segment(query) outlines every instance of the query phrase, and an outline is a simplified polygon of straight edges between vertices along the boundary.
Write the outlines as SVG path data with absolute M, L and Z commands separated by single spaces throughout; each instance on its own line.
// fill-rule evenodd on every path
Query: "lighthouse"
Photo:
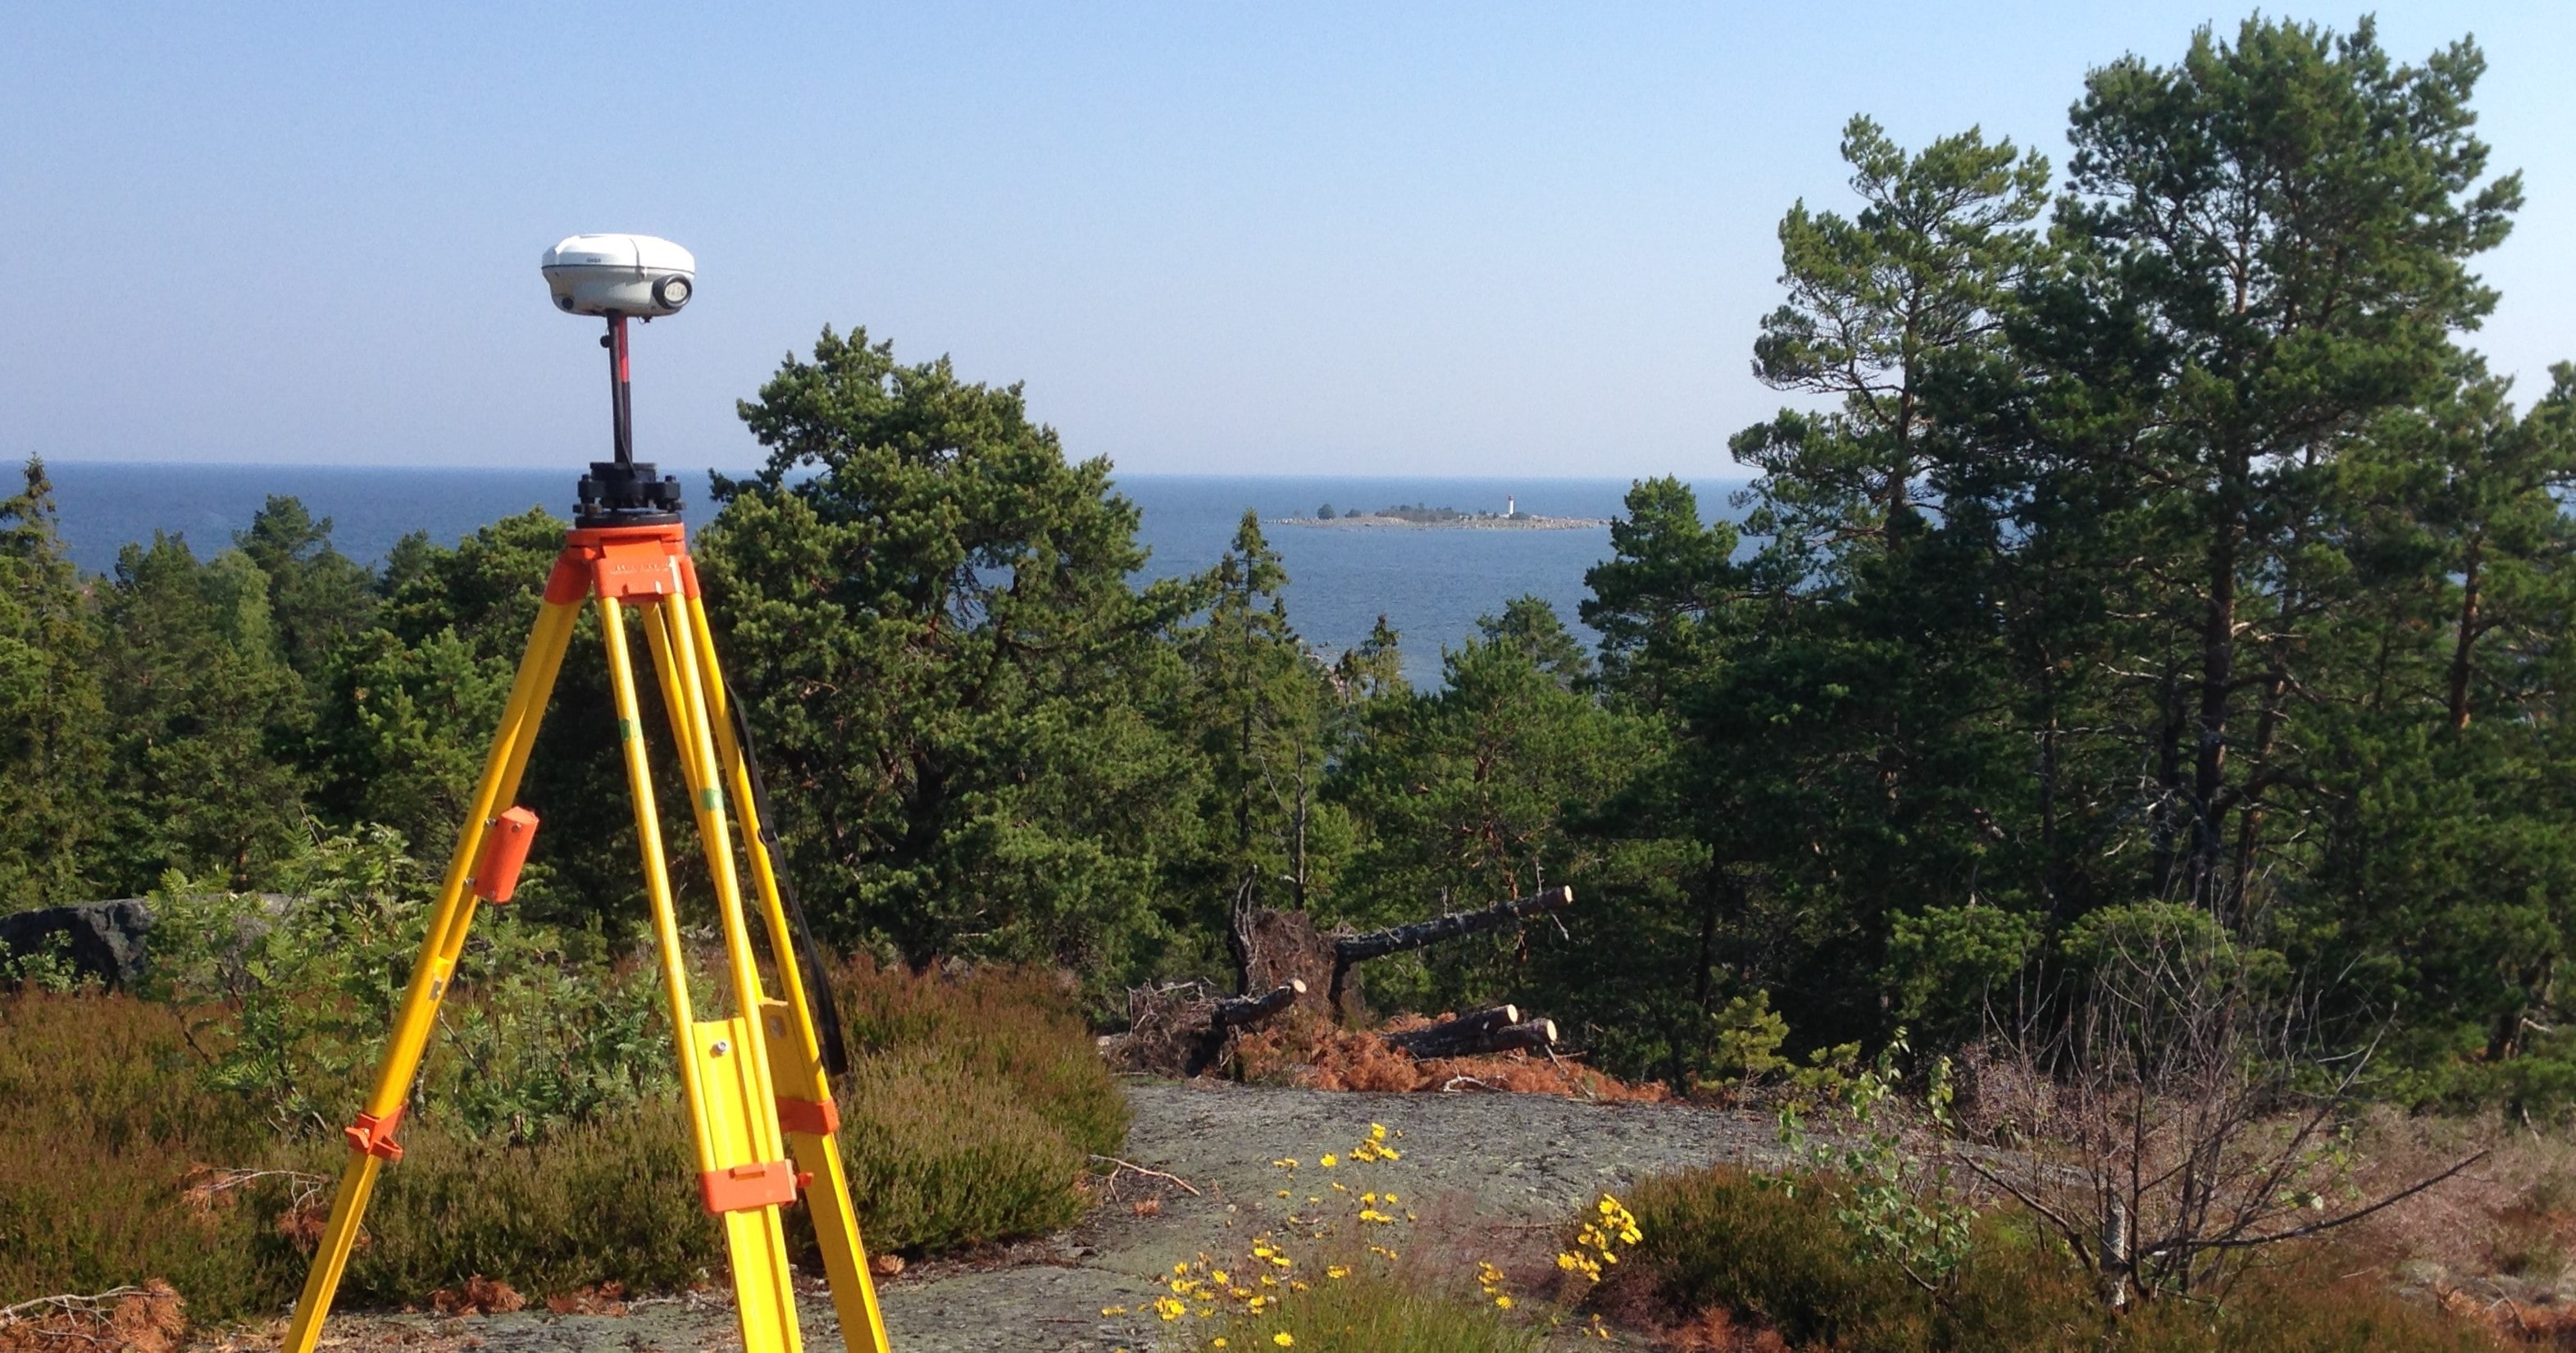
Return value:
M 1516 503 L 1516 496 L 1507 495 L 1506 517 L 1512 517 L 1517 516 Z

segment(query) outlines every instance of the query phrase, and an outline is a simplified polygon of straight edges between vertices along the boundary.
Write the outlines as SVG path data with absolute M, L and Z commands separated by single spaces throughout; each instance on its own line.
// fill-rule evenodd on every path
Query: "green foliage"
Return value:
M 1363 732 L 1337 765 L 1332 794 L 1364 829 L 1343 890 L 1327 913 L 1369 925 L 1415 919 L 1436 908 L 1467 909 L 1565 884 L 1575 889 L 1580 903 L 1562 918 L 1371 963 L 1364 976 L 1374 1001 L 1428 1010 L 1467 1008 L 1507 991 L 1540 1006 L 1616 1066 L 1658 1065 L 1683 1045 L 1704 1054 L 1709 996 L 1670 960 L 1682 945 L 1679 880 L 1698 859 L 1695 842 L 1635 830 L 1621 821 L 1620 795 L 1657 779 L 1669 748 L 1664 725 L 1652 716 L 1597 698 L 1585 659 L 1549 606 L 1522 597 L 1480 623 L 1483 635 L 1444 655 L 1444 684 L 1433 690 L 1391 694 L 1369 702 Z M 1687 1069 L 1705 1075 L 1728 1073 L 1693 1062 Z
M 157 893 L 151 988 L 159 997 L 193 1007 L 210 1087 L 245 1096 L 284 1133 L 332 1140 L 355 1111 L 382 1052 L 428 921 L 435 886 L 388 828 L 374 828 L 362 836 L 330 838 L 288 864 L 279 877 L 286 894 L 234 894 L 174 877 Z M 499 1133 L 522 1139 L 620 1111 L 673 1089 L 658 982 L 645 970 L 578 961 L 579 940 L 527 922 L 514 910 L 487 907 L 478 918 L 417 1090 L 411 1118 L 471 1138 Z
M 873 1056 L 853 1072 L 841 1140 L 854 1198 L 862 1200 L 862 1227 L 879 1250 L 936 1250 L 1045 1233 L 1079 1220 L 1083 1201 L 1073 1187 L 1087 1165 L 1086 1155 L 1005 1080 L 979 1073 L 933 1050 L 905 1051 Z
M 1175 860 L 1174 881 L 1210 902 L 1235 907 L 1271 905 L 1305 910 L 1329 895 L 1352 847 L 1353 827 L 1343 806 L 1324 800 L 1328 765 L 1357 732 L 1355 709 L 1368 695 L 1310 658 L 1289 619 L 1281 591 L 1289 580 L 1279 557 L 1266 541 L 1257 514 L 1247 509 L 1228 551 L 1201 584 L 1206 610 L 1175 635 L 1187 675 L 1183 711 L 1206 774 L 1198 850 Z M 1227 912 L 1203 903 L 1189 918 L 1210 931 L 1224 924 Z
M 111 774 L 103 805 L 110 827 L 104 883 L 120 892 L 138 892 L 168 868 L 215 876 L 243 888 L 293 851 L 303 832 L 300 808 L 305 781 L 290 757 L 306 714 L 300 681 L 279 655 L 265 576 L 246 554 L 231 550 L 201 563 L 179 537 L 157 535 L 151 545 L 128 544 L 101 601 L 99 670 L 111 736 Z
M 1849 1234 L 1857 1259 L 1890 1265 L 1928 1293 L 1951 1290 L 1969 1254 L 1976 1212 L 1943 1156 L 1921 1150 L 1922 1133 L 1952 1131 L 1951 1107 L 1955 1092 L 1948 1058 L 1935 1059 L 1929 1068 L 1919 1117 L 1899 1095 L 1897 1065 L 1909 1050 L 1900 1029 L 1871 1067 L 1856 1074 L 1818 1077 L 1828 1097 L 1816 1108 L 1829 1136 L 1814 1137 L 1798 1098 L 1788 1099 L 1779 1112 L 1779 1134 L 1797 1165 L 1833 1203 L 1832 1214 Z M 1778 1186 L 1792 1193 L 1802 1186 L 1798 1175 L 1782 1177 Z
M 1746 1082 L 1756 1082 L 1791 1065 L 1778 1052 L 1789 1036 L 1785 1020 L 1770 1008 L 1768 991 L 1756 991 L 1751 997 L 1735 996 L 1713 1015 L 1716 1027 L 1713 1071 L 1720 1077 Z
M 1106 461 L 1068 463 L 1053 431 L 1029 422 L 1020 392 L 961 382 L 946 361 L 900 366 L 887 345 L 825 331 L 810 363 L 790 358 L 741 414 L 771 455 L 757 479 L 717 483 L 725 510 L 700 540 L 699 557 L 734 679 L 750 706 L 774 780 L 799 787 L 784 822 L 790 863 L 821 923 L 841 938 L 878 937 L 913 961 L 956 952 L 1112 966 L 1156 942 L 1155 845 L 1169 834 L 1193 771 L 1180 746 L 1146 714 L 1175 671 L 1157 636 L 1191 606 L 1184 587 L 1130 588 L 1126 575 L 1142 563 L 1134 505 L 1110 491 Z
M 1206 572 L 1138 587 L 1137 508 L 1002 388 L 828 329 L 739 409 L 770 455 L 757 477 L 721 479 L 696 546 L 721 646 L 772 773 L 789 867 L 832 939 L 884 957 L 1052 962 L 1075 969 L 1096 1012 L 1131 982 L 1230 976 L 1222 944 L 1238 907 L 1304 907 L 1328 923 L 1372 924 L 1569 884 L 1583 900 L 1565 917 L 1365 969 L 1380 1002 L 1435 1007 L 1508 998 L 1549 1013 L 1605 1068 L 1689 1086 L 1758 1076 L 1911 1026 L 1928 1047 L 2084 1007 L 2119 963 L 2202 926 L 2248 985 L 2304 989 L 2332 1040 L 2383 1046 L 2391 1092 L 2417 1102 L 2576 1103 L 2561 970 L 2576 923 L 2575 646 L 2576 366 L 2521 402 L 2463 343 L 2496 299 L 2472 269 L 2508 228 L 2520 181 L 2490 170 L 2469 103 L 2483 60 L 2466 41 L 2400 65 L 2365 21 L 2347 33 L 2262 18 L 2090 71 L 2071 114 L 2065 170 L 1976 129 L 1903 148 L 1866 116 L 1845 126 L 1849 204 L 1795 203 L 1780 222 L 1782 296 L 1751 345 L 1758 377 L 1805 400 L 1732 439 L 1753 471 L 1739 529 L 1668 477 L 1633 485 L 1580 614 L 1602 637 L 1591 654 L 1542 602 L 1516 598 L 1446 659 L 1437 690 L 1405 690 L 1387 627 L 1339 658 L 1309 653 L 1257 517 Z M 64 559 L 40 465 L 0 510 L 0 907 L 140 891 L 177 868 L 196 892 L 289 891 L 314 842 L 388 825 L 429 859 L 452 844 L 563 526 L 535 510 L 446 545 L 407 538 L 373 575 L 331 549 L 330 524 L 281 497 L 212 559 L 171 538 L 133 545 L 112 578 L 82 580 Z M 495 930 L 489 991 L 458 1004 L 459 1043 L 505 1092 L 456 1108 L 477 1126 L 578 1117 L 650 1086 L 508 1070 L 509 1047 L 649 1042 L 649 1000 L 569 974 L 619 948 L 639 917 L 634 831 L 587 616 L 521 796 L 547 820 L 515 931 Z M 369 997 L 337 973 L 302 1021 L 364 1023 Z M 246 1052 L 285 1067 L 294 1037 L 245 1014 Z M 706 902 L 693 865 L 678 880 L 690 923 Z M 645 730 L 671 803 L 665 735 Z
M 15 989 L 23 986 L 58 995 L 98 986 L 98 979 L 84 970 L 72 957 L 71 937 L 67 932 L 56 931 L 39 947 L 22 951 L 0 944 L 0 990 Z
M 298 498 L 270 495 L 248 529 L 235 534 L 235 546 L 266 575 L 276 644 L 288 665 L 310 682 L 319 684 L 327 675 L 340 648 L 370 626 L 377 603 L 373 575 L 330 545 L 331 518 L 313 519 Z
M 1973 1040 L 1989 1027 L 1993 1010 L 2012 1005 L 2018 995 L 2013 986 L 2037 952 L 2042 937 L 2038 920 L 2028 914 L 1981 906 L 1931 908 L 1890 917 L 1887 981 L 1899 1018 L 1936 1031 L 1943 1045 Z
M 1094 1048 L 1071 992 L 1053 974 L 1037 969 L 984 968 L 963 979 L 880 968 L 861 957 L 835 969 L 831 979 L 853 1052 L 872 1054 L 934 1048 L 943 1059 L 971 1075 L 1009 1084 L 1022 1104 L 1084 1153 L 1111 1154 L 1126 1138 L 1129 1108 Z
M 97 806 L 108 766 L 104 700 L 95 663 L 98 639 L 90 598 L 64 551 L 42 462 L 32 458 L 25 465 L 22 491 L 0 499 L 0 912 L 80 900 L 92 883 L 106 825 L 98 820 Z

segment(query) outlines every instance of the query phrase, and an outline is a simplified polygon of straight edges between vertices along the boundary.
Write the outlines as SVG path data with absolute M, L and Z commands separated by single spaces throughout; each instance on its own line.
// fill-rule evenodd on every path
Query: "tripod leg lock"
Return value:
M 704 1172 L 700 1178 L 705 1209 L 712 1214 L 789 1204 L 795 1201 L 799 1181 L 792 1164 L 786 1160 L 738 1165 L 726 1169 Z
M 391 1139 L 402 1116 L 402 1110 L 398 1108 L 391 1114 L 383 1117 L 361 1112 L 352 1124 L 344 1129 L 344 1137 L 354 1151 L 378 1157 L 389 1163 L 400 1161 L 404 1149 Z
M 836 1104 L 828 1100 L 818 1101 L 801 1100 L 782 1096 L 776 1101 L 780 1125 L 785 1132 L 827 1137 L 836 1132 L 839 1125 L 839 1116 Z

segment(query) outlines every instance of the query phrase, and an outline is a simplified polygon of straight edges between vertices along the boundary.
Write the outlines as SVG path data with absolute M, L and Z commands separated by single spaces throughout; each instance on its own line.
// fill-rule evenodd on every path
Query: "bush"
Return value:
M 2221 1306 L 2178 1300 L 2144 1303 L 2116 1322 L 2104 1314 L 2085 1275 L 2017 1218 L 1993 1213 L 1981 1218 L 1953 1288 L 1938 1300 L 1890 1263 L 1860 1259 L 1822 1189 L 1788 1190 L 1740 1171 L 1721 1168 L 1648 1181 L 1630 1196 L 1645 1238 L 1627 1265 L 1603 1286 L 1594 1301 L 1645 1323 L 1710 1330 L 1768 1330 L 1777 1345 L 1738 1334 L 1742 1346 L 1870 1350 L 1874 1353 L 2052 1353 L 2115 1349 L 2125 1353 L 2204 1353 L 2257 1348 L 2273 1352 L 2460 1353 L 2490 1347 L 2481 1333 L 2449 1323 L 2362 1281 L 2339 1278 L 2332 1252 L 2314 1248 L 2286 1267 L 2250 1274 Z
M 842 1153 L 866 1240 L 872 1250 L 935 1250 L 1042 1233 L 1079 1219 L 1086 1153 L 1044 1117 L 1020 1086 L 961 1067 L 936 1049 L 916 1049 L 872 1055 L 853 1068 L 843 1100 Z
M 867 1241 L 873 1249 L 937 1249 L 1041 1233 L 1069 1223 L 1081 1215 L 1081 1177 L 1090 1156 L 1120 1151 L 1129 1122 L 1125 1099 L 1101 1062 L 1070 995 L 1044 970 L 989 968 L 963 979 L 886 969 L 860 957 L 836 968 L 831 977 L 855 1064 L 842 1089 L 842 1150 Z
M 167 1277 L 201 1319 L 276 1313 L 293 1301 L 345 1156 L 337 1140 L 298 1131 L 345 1113 L 362 1070 L 328 1040 L 367 1004 L 340 991 L 310 994 L 277 982 L 282 971 L 327 971 L 327 946 L 297 940 L 227 953 L 209 940 L 199 952 L 240 968 L 223 1004 L 188 1008 L 121 995 L 0 995 L 0 1303 Z M 613 1280 L 633 1291 L 722 1279 L 721 1234 L 698 1206 L 685 1124 L 675 1097 L 645 1092 L 670 1080 L 671 1047 L 658 1026 L 630 1017 L 650 973 L 623 973 L 520 950 L 490 987 L 456 997 L 403 1134 L 405 1158 L 382 1173 L 341 1293 L 349 1304 L 412 1304 L 479 1274 L 538 1298 Z M 871 1248 L 933 1250 L 1048 1231 L 1079 1219 L 1086 1157 L 1120 1149 L 1128 1111 L 1066 995 L 1045 972 L 993 969 L 960 979 L 886 971 L 862 960 L 834 971 L 857 1065 L 842 1084 L 844 1156 Z M 262 1010 L 264 1063 L 238 1049 L 243 1008 Z M 209 934 L 234 923 L 207 912 Z
M 936 1049 L 939 1060 L 979 1077 L 1008 1084 L 1031 1110 L 1085 1154 L 1114 1154 L 1122 1148 L 1130 1121 L 1126 1100 L 1101 1060 L 1072 993 L 1045 969 L 989 967 L 962 978 L 884 969 L 862 955 L 836 968 L 831 978 L 854 1057 L 915 1048 Z
M 532 1297 L 558 1294 L 613 1280 L 632 1290 L 666 1290 L 722 1277 L 726 1263 L 720 1230 L 699 1203 L 687 1130 L 676 1100 L 661 1100 L 524 1145 L 455 1136 L 424 1125 L 405 1125 L 403 1161 L 382 1171 L 365 1220 L 366 1243 L 353 1254 L 339 1299 L 342 1303 L 391 1305 L 420 1302 L 436 1289 L 460 1289 L 473 1274 L 499 1280 Z M 336 1173 L 345 1153 L 310 1150 L 314 1167 Z
M 391 829 L 371 827 L 315 843 L 281 868 L 294 900 L 285 904 L 171 876 L 157 893 L 148 995 L 203 1008 L 199 1025 L 209 1081 L 261 1103 L 283 1133 L 332 1141 L 358 1108 L 382 1053 L 431 915 L 436 885 Z M 576 953 L 602 947 L 598 936 L 529 922 L 520 907 L 479 910 L 414 1092 L 411 1120 L 474 1136 L 505 1132 L 518 1140 L 623 1111 L 676 1088 L 659 982 L 649 962 L 618 965 Z
M 120 996 L 29 993 L 0 996 L 0 1306 L 52 1293 L 90 1293 L 159 1276 L 176 1284 L 198 1316 L 222 1318 L 271 1309 L 300 1282 L 303 1262 L 263 1238 L 292 1181 L 276 1176 L 215 1175 L 202 1165 L 264 1170 L 278 1164 L 276 1142 L 254 1105 L 199 1086 L 180 1013 Z

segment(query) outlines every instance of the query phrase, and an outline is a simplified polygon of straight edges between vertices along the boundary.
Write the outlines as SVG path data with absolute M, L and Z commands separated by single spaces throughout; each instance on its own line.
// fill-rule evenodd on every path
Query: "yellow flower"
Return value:
M 1210 1348 L 1221 1349 L 1228 1347 L 1228 1340 L 1222 1336 L 1218 1336 L 1211 1340 Z
M 1331 1279 L 1341 1279 L 1347 1277 L 1350 1271 L 1347 1266 L 1336 1264 L 1327 1266 L 1326 1276 Z
M 1156 1300 L 1154 1307 L 1161 1319 L 1167 1322 L 1178 1320 L 1186 1309 L 1182 1302 L 1172 1297 L 1166 1296 Z
M 1383 1142 L 1387 1136 L 1387 1130 L 1382 1124 L 1371 1122 L 1369 1130 L 1370 1139 L 1374 1141 Z
M 1286 1331 L 1279 1331 L 1272 1336 L 1272 1343 L 1279 1347 L 1290 1347 L 1294 1345 L 1294 1337 Z
M 1328 1153 L 1320 1157 L 1319 1164 L 1326 1169 L 1336 1168 L 1339 1162 L 1336 1155 Z
M 1513 1298 L 1507 1294 L 1494 1294 L 1493 1301 L 1495 1306 L 1502 1309 L 1511 1309 L 1514 1304 Z
M 1126 1314 L 1128 1308 L 1122 1305 L 1103 1307 L 1100 1313 L 1104 1316 L 1116 1316 Z

